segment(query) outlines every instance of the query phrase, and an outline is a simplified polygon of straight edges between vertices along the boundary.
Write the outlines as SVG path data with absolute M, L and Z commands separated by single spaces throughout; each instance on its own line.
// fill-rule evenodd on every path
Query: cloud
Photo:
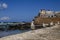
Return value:
M 7 4 L 5 3 L 3 3 L 2 6 L 3 8 L 7 8 Z
M 1 17 L 0 20 L 9 20 L 11 18 L 9 17 Z
M 5 3 L 0 3 L 0 9 L 3 9 L 8 7 L 9 6 Z

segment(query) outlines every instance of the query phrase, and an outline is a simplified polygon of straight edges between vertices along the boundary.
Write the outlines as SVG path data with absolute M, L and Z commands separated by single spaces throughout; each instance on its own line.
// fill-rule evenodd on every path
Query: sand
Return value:
M 30 31 L 18 34 L 12 35 L 7 36 L 0 38 L 0 40 L 60 40 L 60 25 L 54 25 L 56 26 L 48 27 L 44 28 L 35 30 L 31 31 L 33 30 Z

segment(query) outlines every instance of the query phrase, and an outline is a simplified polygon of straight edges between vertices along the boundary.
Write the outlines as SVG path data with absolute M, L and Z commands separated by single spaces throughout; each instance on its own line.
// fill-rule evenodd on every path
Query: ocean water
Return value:
M 0 38 L 11 35 L 20 34 L 31 30 L 10 30 L 8 31 L 0 31 Z

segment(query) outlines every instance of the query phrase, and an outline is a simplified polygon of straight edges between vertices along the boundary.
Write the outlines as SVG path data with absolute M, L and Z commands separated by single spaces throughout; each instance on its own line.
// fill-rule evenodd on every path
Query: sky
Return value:
M 0 21 L 5 21 L 18 22 L 24 21 L 29 22 L 33 20 L 35 16 L 37 16 L 39 12 L 39 10 L 44 9 L 49 10 L 47 9 L 54 11 L 60 11 L 60 0 L 0 0 L 0 4 L 3 4 L 1 5 L 3 6 L 0 5 Z

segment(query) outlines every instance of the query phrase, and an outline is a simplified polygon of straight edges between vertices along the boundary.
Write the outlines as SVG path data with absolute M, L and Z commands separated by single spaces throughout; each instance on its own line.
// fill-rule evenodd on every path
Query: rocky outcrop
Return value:
M 55 23 L 60 22 L 60 13 L 56 13 L 52 11 L 49 11 L 43 10 L 39 12 L 38 16 L 35 17 L 34 21 L 35 25 L 39 25 L 43 23 L 47 23 L 48 24 L 52 22 L 55 24 Z
M 39 17 L 35 19 L 35 24 L 40 24 L 44 23 L 49 24 L 51 22 L 55 23 L 60 22 L 60 18 L 55 17 L 53 18 L 43 18 Z

